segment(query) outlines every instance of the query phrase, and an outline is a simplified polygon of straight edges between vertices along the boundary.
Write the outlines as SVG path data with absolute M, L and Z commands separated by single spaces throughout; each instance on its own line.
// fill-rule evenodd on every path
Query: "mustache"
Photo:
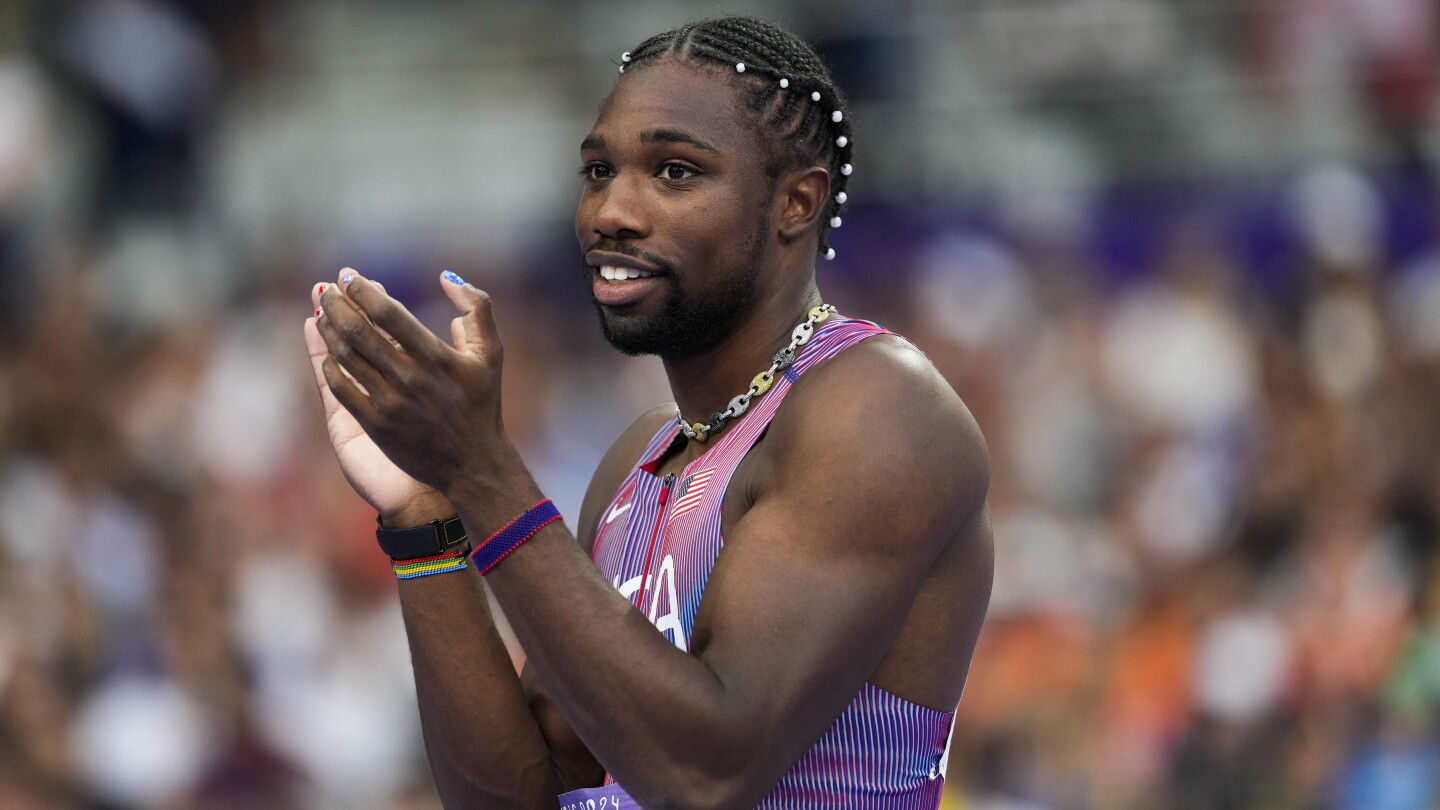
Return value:
M 593 250 L 601 250 L 620 254 L 643 261 L 665 274 L 670 275 L 674 274 L 675 268 L 672 263 L 657 255 L 636 247 L 631 244 L 621 241 L 602 237 L 585 246 L 582 251 L 582 264 L 584 255 Z

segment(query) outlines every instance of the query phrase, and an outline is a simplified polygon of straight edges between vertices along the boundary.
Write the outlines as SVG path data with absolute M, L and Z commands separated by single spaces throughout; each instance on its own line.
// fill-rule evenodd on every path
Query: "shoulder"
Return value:
M 887 334 L 868 338 L 809 370 L 797 381 L 778 410 L 768 440 L 773 471 L 778 475 L 820 480 L 872 503 L 904 501 L 929 512 L 940 535 L 947 535 L 982 508 L 991 478 L 988 451 L 979 427 L 965 403 L 924 354 L 903 338 Z
M 613 443 L 601 460 L 587 490 L 581 512 L 576 536 L 587 551 L 592 547 L 599 516 L 639 459 L 646 446 L 664 424 L 674 419 L 675 404 L 660 405 L 642 414 Z

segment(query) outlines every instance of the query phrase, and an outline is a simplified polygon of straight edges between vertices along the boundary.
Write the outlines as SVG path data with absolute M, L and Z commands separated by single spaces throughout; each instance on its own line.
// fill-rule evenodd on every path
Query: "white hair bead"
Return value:
M 779 86 L 783 89 L 788 88 L 789 84 L 789 79 L 782 77 L 779 81 Z
M 847 176 L 851 175 L 853 170 L 853 166 L 849 163 L 841 165 L 840 170 L 841 174 Z
M 832 112 L 831 117 L 832 121 L 837 123 L 843 120 L 843 113 L 837 110 Z
M 627 62 L 631 61 L 631 52 L 624 52 L 621 56 L 622 62 Z
M 625 68 L 625 64 L 621 64 L 618 69 L 619 73 L 623 74 Z
M 842 148 L 848 145 L 848 140 L 847 136 L 842 135 L 837 137 L 835 142 L 836 146 Z
M 825 254 L 825 258 L 828 260 L 834 260 L 836 253 L 833 247 L 828 248 Z
M 821 94 L 817 91 L 812 91 L 811 96 L 812 101 L 818 102 L 821 98 Z
M 842 191 L 837 193 L 836 198 L 836 202 L 842 205 L 846 203 L 848 196 L 846 192 Z
M 736 63 L 735 68 L 738 73 L 742 73 L 745 72 L 745 66 L 743 62 L 738 62 L 740 63 Z
M 840 217 L 836 216 L 831 218 L 830 223 L 830 228 L 837 228 L 841 227 L 842 221 Z

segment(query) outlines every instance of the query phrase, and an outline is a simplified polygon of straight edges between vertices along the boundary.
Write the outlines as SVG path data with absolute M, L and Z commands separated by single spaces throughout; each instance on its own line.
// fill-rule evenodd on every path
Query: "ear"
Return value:
M 825 168 L 814 166 L 806 168 L 793 170 L 782 176 L 777 184 L 775 202 L 778 213 L 775 220 L 782 242 L 789 242 L 802 238 L 811 232 L 817 220 L 825 214 L 830 198 L 830 175 Z

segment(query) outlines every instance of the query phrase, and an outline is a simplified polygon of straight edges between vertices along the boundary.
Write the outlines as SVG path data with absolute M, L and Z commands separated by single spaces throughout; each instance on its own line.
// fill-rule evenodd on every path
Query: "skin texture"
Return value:
M 948 711 L 957 703 L 989 595 L 993 559 L 985 496 L 989 472 L 983 441 L 966 407 L 923 356 L 900 340 L 880 336 L 866 341 L 808 372 L 787 396 L 766 436 L 745 459 L 728 486 L 722 519 L 726 545 L 705 589 L 688 654 L 673 646 L 604 579 L 588 558 L 600 512 L 674 405 L 643 415 L 609 450 L 592 481 L 575 536 L 559 522 L 543 530 L 485 577 L 527 653 L 526 669 L 517 679 L 490 616 L 473 570 L 399 583 L 432 771 L 446 807 L 546 807 L 561 790 L 598 785 L 606 769 L 645 807 L 752 807 L 826 729 L 867 680 L 918 704 Z M 692 422 L 724 406 L 788 339 L 789 331 L 820 298 L 814 278 L 817 219 L 831 188 L 824 168 L 810 167 L 767 178 L 730 78 L 715 70 L 663 59 L 624 76 L 603 106 L 582 155 L 588 172 L 575 222 L 581 252 L 599 250 L 666 269 L 633 303 L 600 309 L 612 328 L 640 333 L 663 321 L 675 295 L 699 306 L 734 293 L 726 284 L 755 270 L 749 306 L 717 332 L 662 357 L 677 404 Z M 352 280 L 314 292 L 322 317 L 306 320 L 306 339 L 342 469 L 389 526 L 414 525 L 458 511 L 472 537 L 485 537 L 543 497 L 504 431 L 499 392 L 502 355 L 488 296 L 472 286 L 440 282 L 458 311 L 449 345 L 430 333 L 376 284 L 347 269 Z M 690 443 L 664 460 L 661 472 L 677 471 L 712 444 Z

